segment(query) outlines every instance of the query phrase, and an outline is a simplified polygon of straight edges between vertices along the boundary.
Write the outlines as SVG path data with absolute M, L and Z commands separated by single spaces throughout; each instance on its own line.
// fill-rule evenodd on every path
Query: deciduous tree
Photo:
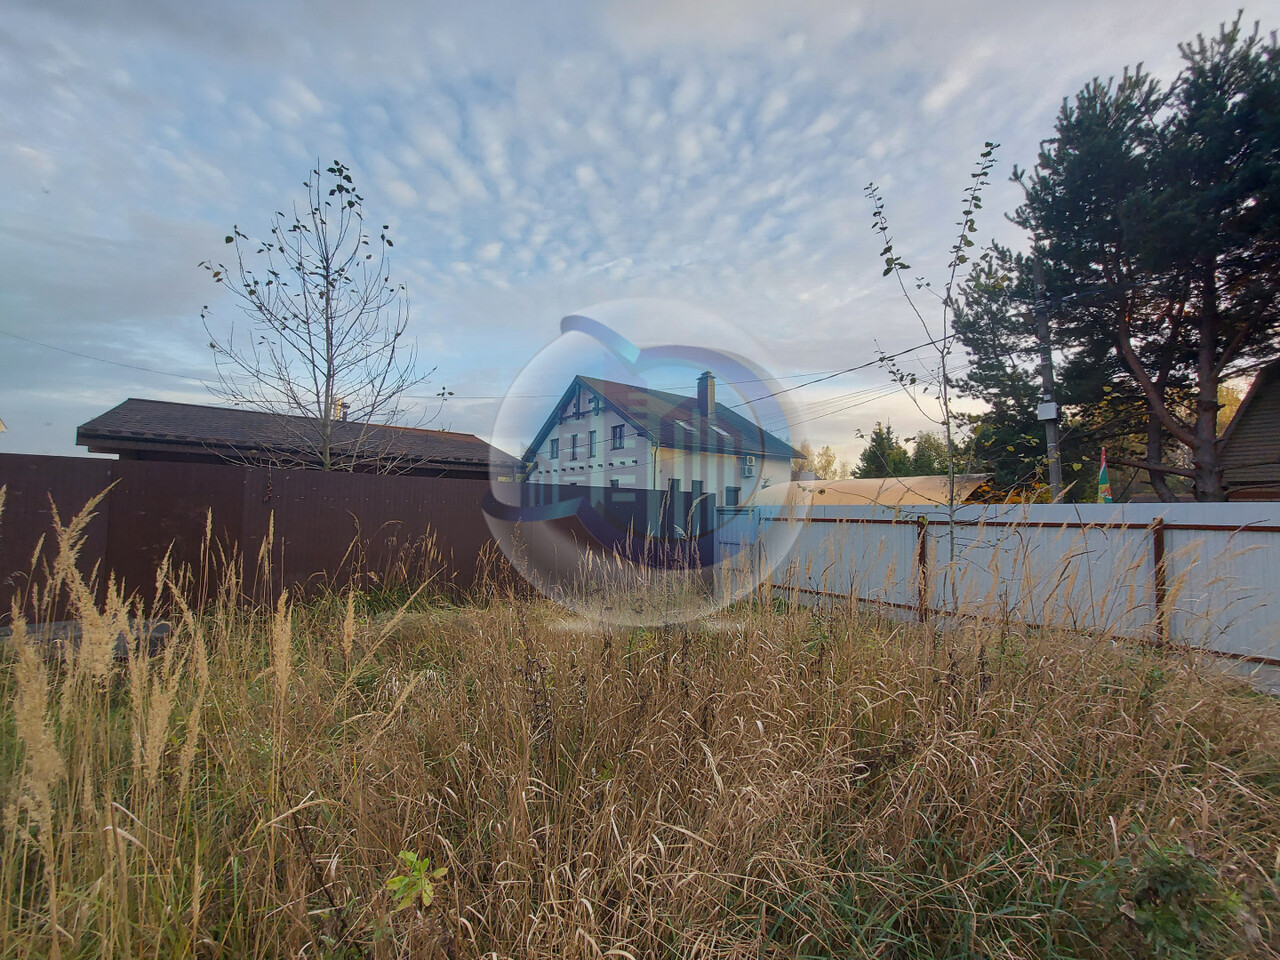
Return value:
M 798 469 L 803 472 L 812 472 L 817 479 L 828 480 L 835 479 L 848 475 L 848 466 L 844 461 L 840 461 L 835 453 L 829 445 L 825 445 L 816 452 L 808 441 L 804 441 L 799 448 L 800 452 L 804 454 L 804 459 L 800 463 Z
M 273 217 L 267 239 L 255 240 L 236 227 L 225 239 L 235 254 L 229 265 L 207 261 L 200 265 L 231 293 L 249 322 L 249 333 L 217 335 L 209 328 L 208 307 L 203 314 L 220 375 L 218 393 L 230 402 L 284 415 L 279 426 L 298 449 L 298 459 L 325 469 L 354 469 L 385 460 L 367 425 L 395 422 L 401 416 L 403 395 L 426 380 L 416 367 L 416 346 L 408 336 L 409 302 L 406 289 L 390 279 L 388 252 L 393 245 L 385 223 L 376 233 L 366 230 L 363 202 L 347 166 L 337 160 L 327 168 L 315 167 L 306 181 L 307 205 Z M 364 426 L 360 429 L 335 427 L 343 420 Z
M 938 433 L 923 431 L 916 435 L 910 461 L 910 474 L 917 476 L 934 476 L 947 473 L 949 459 L 947 444 Z M 960 452 L 952 449 L 951 453 L 953 457 L 958 457 Z

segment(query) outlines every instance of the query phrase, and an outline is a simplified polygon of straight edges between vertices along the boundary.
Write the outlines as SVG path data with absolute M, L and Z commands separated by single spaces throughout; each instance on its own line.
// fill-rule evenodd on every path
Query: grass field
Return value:
M 350 594 L 259 610 L 224 598 L 199 612 L 166 601 L 173 632 L 161 656 L 112 659 L 113 637 L 140 612 L 117 600 L 96 611 L 71 564 L 78 532 L 70 525 L 50 588 L 69 597 L 85 634 L 79 650 L 50 661 L 18 623 L 0 666 L 0 893 L 0 957 L 131 957 L 1193 957 L 1272 956 L 1280 940 L 1280 704 L 1196 664 L 1077 635 L 964 626 L 943 635 L 853 609 L 818 613 L 766 596 L 687 629 L 621 630 L 574 620 L 550 604 L 487 594 L 465 605 Z

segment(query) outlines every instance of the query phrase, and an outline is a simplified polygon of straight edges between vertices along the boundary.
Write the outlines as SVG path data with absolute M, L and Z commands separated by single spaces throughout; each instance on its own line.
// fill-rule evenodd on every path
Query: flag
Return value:
M 1097 503 L 1113 503 L 1106 461 L 1105 448 L 1102 448 L 1098 481 L 1098 488 Z

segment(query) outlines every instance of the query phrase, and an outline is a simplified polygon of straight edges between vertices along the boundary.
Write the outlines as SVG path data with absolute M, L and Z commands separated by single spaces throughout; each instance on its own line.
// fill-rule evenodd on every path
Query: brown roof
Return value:
M 256 457 L 285 459 L 304 466 L 315 461 L 312 451 L 319 421 L 312 418 L 274 414 L 250 410 L 132 398 L 78 427 L 77 443 L 99 453 L 151 448 L 182 449 L 192 453 L 209 453 L 239 459 Z M 333 448 L 344 453 L 356 452 L 362 459 L 402 462 L 406 465 L 477 466 L 492 463 L 512 468 L 518 462 L 472 434 L 345 421 L 333 422 Z
M 634 385 L 582 376 L 578 380 L 597 393 L 661 447 L 735 454 L 752 454 L 791 459 L 803 457 L 800 451 L 724 404 L 716 403 L 713 417 L 709 419 L 699 415 L 697 398 Z

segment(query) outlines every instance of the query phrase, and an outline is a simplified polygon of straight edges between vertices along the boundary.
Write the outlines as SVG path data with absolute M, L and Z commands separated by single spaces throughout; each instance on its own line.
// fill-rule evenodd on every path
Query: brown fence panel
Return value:
M 478 566 L 494 546 L 482 509 L 487 481 L 332 473 L 222 465 L 68 458 L 0 454 L 0 485 L 8 486 L 0 533 L 0 623 L 6 618 L 13 597 L 25 598 L 32 554 L 43 535 L 45 563 L 53 556 L 47 545 L 53 531 L 50 497 L 64 522 L 115 481 L 87 528 L 80 566 L 87 572 L 97 565 L 101 574 L 113 573 L 126 590 L 150 599 L 158 566 L 168 551 L 173 569 L 190 568 L 196 583 L 221 574 L 214 560 L 243 555 L 246 595 L 267 600 L 282 587 L 341 587 L 356 577 L 360 583 L 393 580 L 414 586 L 430 575 L 438 588 L 462 591 L 475 585 Z M 260 548 L 271 532 L 270 585 L 256 576 Z M 212 515 L 213 551 L 205 551 L 206 521 Z
M 32 563 L 38 545 L 42 544 L 34 573 L 37 583 L 43 584 L 42 566 L 50 563 L 56 552 L 54 544 L 54 507 L 63 524 L 68 523 L 93 497 L 102 492 L 111 484 L 116 463 L 111 460 L 12 454 L 0 454 L 0 486 L 6 487 L 5 501 L 0 521 L 0 624 L 8 621 L 13 600 L 17 597 L 31 617 L 35 612 L 29 605 L 29 581 L 33 572 Z M 85 530 L 85 540 L 78 567 L 87 575 L 106 552 L 109 501 L 104 498 Z
M 331 473 L 315 471 L 271 471 L 269 494 L 262 499 L 274 515 L 275 551 L 278 582 L 296 586 L 315 587 L 346 583 L 356 576 L 383 582 L 416 584 L 432 576 L 438 586 L 463 591 L 473 586 L 480 554 L 492 541 L 481 507 L 488 485 L 487 481 Z
M 106 566 L 128 593 L 138 592 L 144 599 L 152 599 L 157 569 L 168 552 L 172 571 L 190 570 L 197 588 L 201 582 L 221 575 L 222 569 L 209 569 L 222 556 L 234 551 L 243 537 L 244 466 L 136 461 L 120 461 L 112 465 L 117 482 L 110 494 L 111 508 L 107 533 Z M 212 533 L 211 552 L 205 549 L 207 530 Z M 191 599 L 202 601 L 199 591 Z

